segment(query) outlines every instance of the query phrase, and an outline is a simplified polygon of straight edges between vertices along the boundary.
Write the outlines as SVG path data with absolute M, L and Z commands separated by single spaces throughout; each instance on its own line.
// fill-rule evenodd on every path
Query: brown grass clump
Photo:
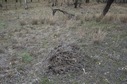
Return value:
M 101 20 L 102 16 L 103 15 L 97 14 L 95 15 L 94 16 L 95 20 L 98 22 Z
M 36 19 L 32 19 L 31 24 L 33 25 L 37 25 L 38 24 L 38 20 Z
M 45 24 L 45 19 L 41 19 L 40 22 L 41 24 Z
M 78 15 L 74 18 L 77 20 L 81 20 L 81 15 Z
M 45 22 L 46 24 L 55 25 L 55 22 L 53 18 L 48 18 L 44 20 L 46 21 Z
M 115 22 L 127 23 L 127 16 L 124 14 L 107 14 L 106 17 L 105 15 L 103 19 L 99 17 L 102 17 L 100 15 L 96 15 L 95 17 L 97 21 L 102 19 L 102 22 L 112 22 L 110 21 Z M 87 18 L 88 18 L 88 17 L 87 16 Z
M 100 16 L 98 16 L 94 14 L 88 14 L 90 15 L 86 15 L 84 16 L 86 17 L 81 17 L 82 20 L 84 18 L 86 22 L 87 21 L 91 21 L 96 19 Z
M 20 20 L 20 25 L 22 26 L 26 25 L 26 22 L 22 20 L 21 22 Z
M 40 22 L 42 24 L 46 24 L 55 25 L 55 20 L 52 18 L 43 18 L 45 19 L 41 19 Z
M 119 15 L 119 18 L 120 22 L 125 23 L 127 23 L 127 15 L 123 14 Z
M 93 34 L 93 39 L 92 39 L 94 44 L 98 44 L 104 41 L 104 37 L 105 38 L 107 33 L 102 31 L 100 28 L 96 33 Z
M 87 17 L 82 15 L 77 15 L 76 17 L 75 15 L 75 20 L 83 20 Z
M 114 21 L 117 17 L 113 14 L 108 14 L 101 20 L 104 22 Z
M 74 27 L 75 29 L 76 25 L 76 22 L 73 20 L 67 20 L 66 23 L 66 27 L 69 28 L 73 28 Z
M 89 15 L 85 16 L 85 21 L 89 21 L 93 20 L 93 15 Z

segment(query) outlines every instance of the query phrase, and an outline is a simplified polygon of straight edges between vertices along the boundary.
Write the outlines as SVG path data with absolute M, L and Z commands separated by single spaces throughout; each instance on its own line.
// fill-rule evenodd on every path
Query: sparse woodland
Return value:
M 127 82 L 127 4 L 127 0 L 115 0 L 107 5 L 107 0 L 0 0 L 0 84 L 126 84 Z

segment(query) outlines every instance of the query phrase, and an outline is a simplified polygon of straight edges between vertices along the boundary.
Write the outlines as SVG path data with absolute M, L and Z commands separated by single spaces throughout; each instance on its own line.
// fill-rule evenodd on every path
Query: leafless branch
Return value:
M 52 11 L 53 17 L 57 11 L 59 11 L 63 13 L 64 14 L 66 14 L 70 17 L 74 17 L 76 15 L 66 12 L 68 11 L 66 11 L 59 9 L 52 9 L 53 13 Z

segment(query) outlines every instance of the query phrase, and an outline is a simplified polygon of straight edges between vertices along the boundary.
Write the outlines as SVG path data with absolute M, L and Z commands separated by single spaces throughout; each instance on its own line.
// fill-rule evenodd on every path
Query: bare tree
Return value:
M 57 6 L 58 4 L 58 0 L 52 0 L 52 6 Z
M 98 21 L 102 19 L 107 13 L 109 11 L 110 7 L 112 4 L 114 0 L 108 0 L 106 5 L 101 15 L 98 20 Z
M 100 0 L 96 0 L 98 4 L 100 1 Z
M 1 3 L 0 5 L 1 9 L 3 7 Z
M 77 8 L 79 6 L 80 8 L 83 1 L 81 0 L 74 0 L 74 8 Z
M 75 0 L 74 3 L 74 8 L 77 8 L 78 4 L 78 0 Z
M 86 0 L 86 3 L 89 3 L 89 0 Z
M 29 9 L 28 8 L 27 0 L 24 0 L 24 3 L 25 9 Z
M 109 11 L 110 7 L 114 0 L 108 0 L 106 5 L 103 11 L 103 14 L 101 15 L 105 16 L 108 11 Z

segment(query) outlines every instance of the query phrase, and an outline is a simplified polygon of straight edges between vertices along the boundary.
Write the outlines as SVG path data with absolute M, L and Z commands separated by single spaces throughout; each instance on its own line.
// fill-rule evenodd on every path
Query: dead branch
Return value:
M 67 12 L 63 10 L 59 9 L 52 9 L 53 13 L 52 11 L 53 17 L 57 11 L 59 11 L 63 13 L 64 14 L 66 14 L 70 17 L 74 17 L 75 15 Z

